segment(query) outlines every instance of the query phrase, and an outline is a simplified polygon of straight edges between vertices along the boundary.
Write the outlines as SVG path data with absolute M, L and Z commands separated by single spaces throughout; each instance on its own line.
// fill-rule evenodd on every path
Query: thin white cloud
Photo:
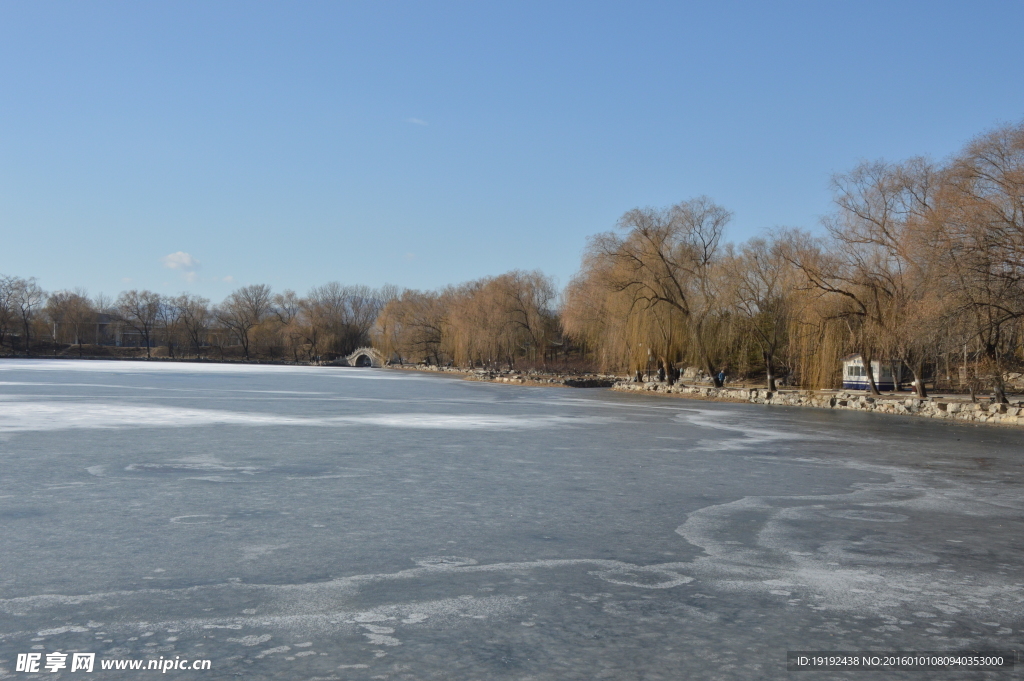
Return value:
M 189 253 L 183 251 L 179 251 L 165 256 L 160 260 L 166 268 L 171 269 L 189 271 L 199 268 L 200 262 Z
M 193 283 L 198 280 L 198 274 L 194 271 L 189 271 L 182 274 L 184 280 L 189 283 Z
M 234 277 L 230 275 L 223 277 L 222 281 L 229 283 L 231 283 L 235 281 Z
M 430 125 L 426 121 L 416 118 L 408 118 L 407 121 L 409 123 L 421 126 L 425 126 Z

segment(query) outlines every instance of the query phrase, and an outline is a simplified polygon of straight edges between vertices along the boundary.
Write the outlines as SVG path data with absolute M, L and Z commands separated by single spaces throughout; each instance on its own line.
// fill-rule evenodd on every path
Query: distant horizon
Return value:
M 83 287 L 92 295 L 142 288 L 169 295 L 189 291 L 218 302 L 241 285 L 262 284 L 303 293 L 326 282 L 430 290 L 515 270 L 542 270 L 564 288 L 578 268 L 587 237 L 612 229 L 620 215 L 637 206 L 663 207 L 703 194 L 735 213 L 726 238 L 738 243 L 775 226 L 820 231 L 819 219 L 830 211 L 829 177 L 866 160 L 928 156 L 940 161 L 986 130 L 1024 118 L 1024 92 L 1006 85 L 1024 81 L 1017 27 L 1024 23 L 1024 5 L 872 2 L 849 7 L 796 2 L 769 7 L 751 2 L 688 8 L 674 4 L 500 5 L 303 5 L 184 2 L 173 4 L 6 4 L 0 7 L 0 218 L 0 274 L 36 278 L 46 291 Z

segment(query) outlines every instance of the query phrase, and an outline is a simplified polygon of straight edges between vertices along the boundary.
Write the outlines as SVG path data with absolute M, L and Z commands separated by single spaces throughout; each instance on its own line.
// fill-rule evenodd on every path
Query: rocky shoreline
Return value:
M 872 396 L 862 392 L 790 389 L 770 391 L 764 388 L 734 387 L 717 388 L 709 386 L 678 383 L 670 386 L 662 382 L 634 382 L 619 376 L 600 374 L 569 375 L 538 372 L 499 371 L 430 366 L 393 366 L 390 368 L 458 375 L 467 380 L 530 386 L 590 388 L 610 388 L 614 391 L 713 401 L 852 410 L 884 414 L 910 415 L 954 421 L 1015 426 L 1024 426 L 1024 401 L 998 405 L 987 401 L 972 402 L 968 396 L 935 396 L 923 399 L 910 395 L 890 395 Z
M 789 389 L 770 391 L 764 388 L 738 387 L 716 387 L 680 383 L 670 386 L 662 382 L 635 382 L 620 376 L 597 374 L 571 375 L 547 374 L 532 372 L 501 372 L 430 366 L 407 366 L 390 368 L 461 375 L 465 380 L 471 380 L 520 385 L 595 388 L 609 388 L 616 391 L 712 401 L 851 410 L 885 414 L 910 415 L 954 421 L 1024 427 L 1024 400 L 1006 404 L 996 404 L 986 400 L 973 403 L 968 396 L 944 395 L 921 399 L 911 395 L 890 395 L 872 396 L 866 393 L 846 391 Z
M 796 406 L 861 411 L 888 414 L 899 414 L 968 422 L 1019 426 L 1024 425 L 1024 402 L 1015 402 L 1009 405 L 986 402 L 973 402 L 966 396 L 938 396 L 921 399 L 914 396 L 889 395 L 875 396 L 860 392 L 838 391 L 792 390 L 770 391 L 763 388 L 717 388 L 706 386 L 669 385 L 655 382 L 640 383 L 620 381 L 611 386 L 615 391 L 675 396 L 685 398 L 770 405 Z
M 623 380 L 621 376 L 598 374 L 564 374 L 529 371 L 499 371 L 483 369 L 466 369 L 451 367 L 412 365 L 392 365 L 388 367 L 394 369 L 451 374 L 461 376 L 466 380 L 533 386 L 586 388 L 609 388 Z
M 466 380 L 541 387 L 608 388 L 616 391 L 713 401 L 852 410 L 888 414 L 910 415 L 948 420 L 1024 427 L 1024 400 L 1008 404 L 997 404 L 987 400 L 974 402 L 968 397 L 944 395 L 920 399 L 915 396 L 891 395 L 872 396 L 862 392 L 790 389 L 770 391 L 764 388 L 715 388 L 710 386 L 677 384 L 671 386 L 661 382 L 635 382 L 616 375 L 602 374 L 563 374 L 516 370 L 508 371 L 415 365 L 388 365 L 390 369 L 459 375 Z M 233 363 L 297 365 L 287 361 L 256 361 L 166 358 L 131 358 L 83 357 L 94 360 L 205 363 Z M 52 358 L 43 356 L 29 359 L 80 359 L 76 357 Z

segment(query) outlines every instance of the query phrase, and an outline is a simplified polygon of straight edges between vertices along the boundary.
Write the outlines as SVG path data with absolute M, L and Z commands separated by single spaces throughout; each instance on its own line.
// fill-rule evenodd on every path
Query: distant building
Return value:
M 893 391 L 898 389 L 902 382 L 902 362 L 885 359 L 872 360 L 872 372 L 878 390 Z M 867 369 L 860 354 L 852 354 L 843 358 L 843 389 L 865 390 L 869 388 L 867 373 Z M 895 366 L 895 376 L 893 371 Z
M 52 321 L 48 325 L 48 329 L 53 340 L 60 342 L 65 342 L 76 345 L 81 344 L 112 345 L 118 344 L 118 333 L 119 325 L 114 317 L 107 313 L 97 313 L 94 321 L 78 323 Z M 15 333 L 11 335 L 19 335 Z
M 115 337 L 113 332 L 117 321 L 111 315 L 106 313 L 98 313 L 96 318 L 95 331 L 91 340 L 98 345 L 109 345 L 115 343 Z

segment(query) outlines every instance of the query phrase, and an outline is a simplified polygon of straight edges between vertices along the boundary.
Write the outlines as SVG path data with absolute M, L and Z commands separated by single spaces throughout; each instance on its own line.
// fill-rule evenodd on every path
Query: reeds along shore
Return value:
M 762 381 L 773 392 L 780 377 L 807 389 L 840 386 L 841 357 L 857 352 L 867 367 L 878 361 L 901 368 L 921 399 L 929 388 L 989 394 L 999 403 L 1007 404 L 1005 376 L 1021 370 L 1024 357 L 1024 122 L 983 133 L 947 160 L 868 161 L 831 179 L 835 205 L 819 237 L 796 228 L 772 229 L 739 245 L 724 241 L 731 212 L 704 196 L 666 207 L 627 210 L 613 230 L 590 238 L 579 271 L 562 292 L 543 272 L 518 270 L 434 291 L 326 284 L 301 295 L 260 285 L 239 288 L 218 305 L 188 292 L 173 297 L 135 289 L 111 298 L 89 298 L 83 290 L 45 293 L 32 278 L 0 277 L 0 354 L 85 354 L 85 347 L 110 354 L 323 363 L 370 344 L 392 360 L 488 369 L 539 368 L 562 372 L 661 373 L 670 386 L 681 367 L 698 367 L 719 388 L 721 375 Z M 878 377 L 868 372 L 869 391 Z

